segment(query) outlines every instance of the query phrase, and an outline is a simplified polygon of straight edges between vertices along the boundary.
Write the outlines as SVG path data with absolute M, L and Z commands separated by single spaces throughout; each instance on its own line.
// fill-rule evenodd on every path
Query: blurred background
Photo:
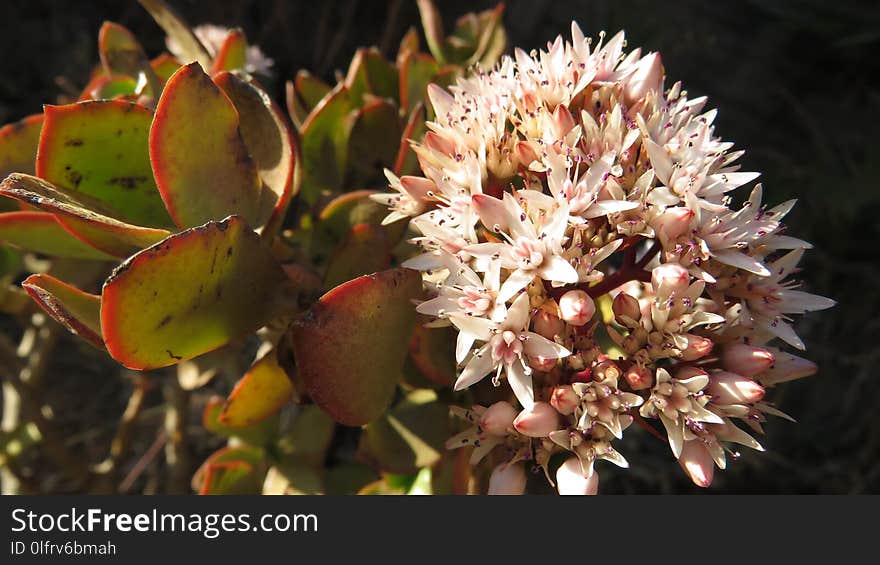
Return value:
M 795 327 L 807 345 L 806 356 L 820 365 L 819 374 L 772 389 L 767 397 L 799 422 L 774 419 L 766 424 L 765 454 L 748 451 L 717 475 L 709 493 L 880 493 L 880 345 L 880 236 L 880 80 L 880 4 L 876 0 L 827 2 L 818 0 L 716 2 L 624 0 L 510 0 L 503 15 L 510 43 L 528 50 L 541 47 L 560 33 L 567 37 L 574 18 L 588 36 L 625 29 L 629 47 L 661 52 L 669 84 L 680 79 L 692 97 L 706 95 L 719 111 L 715 132 L 747 152 L 740 162 L 746 171 L 761 171 L 768 205 L 796 197 L 799 203 L 787 218 L 791 234 L 814 243 L 803 262 L 803 289 L 838 300 L 837 307 L 797 320 Z M 0 125 L 40 111 L 41 105 L 80 91 L 96 61 L 98 28 L 107 19 L 131 28 L 153 57 L 163 50 L 162 32 L 135 0 L 5 0 L 0 3 L 0 78 Z M 191 22 L 238 26 L 275 61 L 275 81 L 267 84 L 282 101 L 284 81 L 304 67 L 330 81 L 337 70 L 344 71 L 357 46 L 375 45 L 392 56 L 407 28 L 420 25 L 415 1 L 326 0 L 322 2 L 271 0 L 208 1 L 174 0 L 172 4 Z M 64 333 L 57 353 L 49 362 L 49 401 L 77 449 L 104 454 L 131 387 L 125 376 L 97 352 Z M 669 454 L 667 445 L 634 431 L 620 447 L 632 466 L 629 472 L 605 465 L 602 489 L 605 493 L 698 493 Z M 460 14 L 495 7 L 493 1 L 437 0 L 448 30 Z

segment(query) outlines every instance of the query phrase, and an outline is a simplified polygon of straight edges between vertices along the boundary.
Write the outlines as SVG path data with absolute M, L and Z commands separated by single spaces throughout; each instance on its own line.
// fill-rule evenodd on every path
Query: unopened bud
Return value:
M 695 366 L 688 365 L 677 368 L 674 377 L 678 380 L 687 380 L 694 377 L 701 376 L 708 376 L 707 372 L 701 368 Z
M 664 298 L 669 296 L 673 293 L 679 293 L 683 291 L 688 287 L 690 280 L 690 276 L 688 272 L 684 267 L 677 263 L 665 263 L 653 269 L 652 274 L 652 283 L 655 293 L 659 297 Z
M 567 107 L 563 104 L 559 104 L 553 114 L 553 121 L 556 129 L 556 133 L 559 138 L 565 137 L 565 136 L 575 125 L 575 121 Z
M 684 336 L 688 342 L 687 348 L 683 350 L 680 358 L 684 361 L 693 361 L 704 357 L 710 353 L 714 344 L 710 339 L 692 334 L 684 334 Z
M 612 309 L 616 320 L 622 325 L 626 326 L 627 318 L 638 323 L 641 317 L 641 310 L 638 300 L 625 292 L 620 292 L 614 298 L 612 304 Z
M 532 408 L 521 411 L 514 421 L 513 424 L 516 430 L 525 436 L 538 438 L 545 437 L 551 432 L 559 428 L 559 413 L 549 404 L 545 402 L 535 402 Z
M 710 374 L 710 383 L 706 389 L 716 404 L 744 404 L 757 402 L 763 398 L 765 390 L 760 384 L 747 377 L 733 373 L 722 371 Z
M 557 489 L 560 495 L 596 495 L 598 490 L 599 477 L 595 470 L 586 478 L 583 474 L 581 463 L 577 457 L 571 457 L 562 464 L 558 469 L 556 473 L 556 477 Z
M 667 209 L 652 221 L 652 226 L 658 234 L 660 238 L 668 241 L 676 239 L 688 231 L 695 214 L 691 209 L 684 207 L 673 207 Z
M 565 293 L 559 300 L 559 306 L 563 321 L 576 326 L 583 326 L 592 318 L 595 312 L 595 305 L 593 301 L 586 292 L 579 290 L 572 290 Z
M 494 468 L 490 477 L 488 491 L 488 495 L 521 495 L 525 492 L 526 482 L 526 474 L 524 464 L 522 462 L 511 464 L 504 463 Z
M 661 92 L 664 70 L 660 57 L 658 53 L 652 52 L 641 59 L 637 64 L 637 68 L 627 80 L 624 90 L 624 99 L 628 105 L 632 105 L 645 97 L 650 91 Z
M 562 334 L 564 330 L 564 323 L 561 319 L 545 310 L 539 310 L 532 320 L 533 327 L 533 331 L 546 338 L 552 340 L 558 335 Z
M 513 427 L 513 422 L 517 415 L 517 409 L 508 402 L 504 401 L 500 401 L 490 406 L 483 414 L 479 422 L 479 427 L 487 433 L 497 436 L 502 436 L 507 435 L 509 430 Z
M 616 381 L 620 377 L 621 372 L 617 364 L 607 359 L 598 363 L 593 369 L 593 380 L 601 382 L 608 380 Z
M 703 444 L 701 440 L 692 440 L 684 442 L 681 453 L 678 460 L 681 466 L 696 485 L 705 488 L 710 486 L 714 476 L 714 462 L 711 455 Z
M 650 388 L 653 384 L 652 372 L 644 366 L 634 365 L 629 368 L 625 374 L 625 379 L 629 385 L 634 390 L 642 390 Z
M 768 350 L 763 348 L 751 346 L 743 343 L 736 343 L 725 346 L 722 355 L 722 363 L 725 368 L 735 373 L 750 377 L 752 377 L 770 368 L 773 364 L 775 359 L 773 354 Z
M 557 358 L 538 356 L 530 356 L 528 358 L 528 363 L 530 367 L 538 371 L 548 372 L 555 368 L 558 362 Z
M 520 162 L 524 167 L 528 167 L 533 161 L 538 160 L 539 156 L 538 152 L 533 147 L 530 143 L 523 141 L 517 141 L 515 148 L 516 155 Z
M 501 200 L 484 194 L 477 194 L 472 196 L 472 204 L 481 221 L 486 228 L 493 232 L 504 231 L 508 229 L 507 212 Z
M 571 414 L 579 403 L 579 398 L 571 385 L 559 385 L 553 389 L 550 401 L 551 406 L 557 410 L 560 414 L 567 415 Z

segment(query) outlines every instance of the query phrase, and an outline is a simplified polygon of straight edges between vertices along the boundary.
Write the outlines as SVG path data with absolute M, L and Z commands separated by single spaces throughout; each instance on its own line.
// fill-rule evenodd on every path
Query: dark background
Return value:
M 765 453 L 746 452 L 724 472 L 717 472 L 713 493 L 880 493 L 880 384 L 875 367 L 880 360 L 880 303 L 878 262 L 880 147 L 876 138 L 880 124 L 880 57 L 880 2 L 804 0 L 731 2 L 618 0 L 587 1 L 515 0 L 507 2 L 504 18 L 511 44 L 527 50 L 540 47 L 560 33 L 568 38 L 570 21 L 576 18 L 587 35 L 626 29 L 629 47 L 662 53 L 668 84 L 680 79 L 691 96 L 709 95 L 709 107 L 718 107 L 715 133 L 747 150 L 742 169 L 762 172 L 766 201 L 772 205 L 794 197 L 800 201 L 788 218 L 790 233 L 814 243 L 803 263 L 804 289 L 838 300 L 835 309 L 806 315 L 795 326 L 808 347 L 806 356 L 820 364 L 820 374 L 773 389 L 767 397 L 798 420 L 797 425 L 776 418 L 766 423 Z M 162 51 L 162 33 L 135 0 L 0 0 L 0 124 L 40 111 L 40 105 L 80 89 L 97 58 L 96 36 L 103 19 L 112 20 L 131 28 L 153 56 Z M 174 4 L 192 24 L 207 22 L 240 27 L 276 62 L 275 94 L 282 100 L 283 81 L 304 67 L 332 81 L 334 70 L 344 70 L 356 47 L 376 44 L 392 56 L 406 28 L 420 25 L 415 1 L 326 0 L 322 2 L 251 0 L 232 2 L 174 0 Z M 62 356 L 53 361 L 57 395 L 66 397 L 70 412 L 58 415 L 86 434 L 84 445 L 99 441 L 123 408 L 126 388 L 118 379 L 107 379 L 100 364 Z M 626 472 L 602 464 L 603 492 L 695 492 L 664 446 L 633 431 L 619 447 L 633 467 Z M 457 15 L 494 6 L 494 1 L 437 1 L 449 29 Z

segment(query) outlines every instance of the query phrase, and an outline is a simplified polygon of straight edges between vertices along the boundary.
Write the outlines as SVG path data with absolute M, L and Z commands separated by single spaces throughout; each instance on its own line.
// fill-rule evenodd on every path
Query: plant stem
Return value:
M 187 431 L 190 393 L 182 389 L 176 376 L 166 379 L 164 391 L 168 405 L 165 418 L 165 432 L 167 439 L 165 446 L 165 457 L 168 468 L 168 484 L 167 493 L 172 494 L 187 494 L 191 492 L 190 484 L 191 474 L 191 459 L 187 439 Z

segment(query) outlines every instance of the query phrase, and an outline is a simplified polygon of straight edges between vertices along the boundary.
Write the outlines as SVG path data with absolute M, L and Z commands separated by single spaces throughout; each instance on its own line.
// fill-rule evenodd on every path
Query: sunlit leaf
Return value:
M 74 334 L 82 338 L 96 347 L 104 350 L 104 343 L 101 337 L 100 318 L 101 297 L 83 291 L 54 277 L 44 274 L 35 274 L 24 280 L 21 285 L 36 302 L 54 319 Z

